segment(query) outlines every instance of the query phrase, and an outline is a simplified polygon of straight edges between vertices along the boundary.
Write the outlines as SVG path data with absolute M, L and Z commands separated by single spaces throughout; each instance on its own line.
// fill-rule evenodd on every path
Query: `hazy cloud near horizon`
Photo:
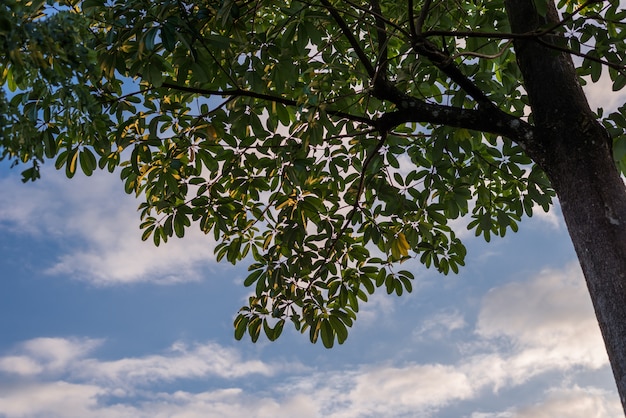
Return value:
M 82 417 L 214 416 L 237 417 L 241 414 L 257 417 L 269 417 L 281 411 L 300 411 L 299 416 L 347 418 L 383 416 L 395 417 L 416 416 L 432 417 L 464 401 L 481 399 L 528 383 L 539 384 L 556 372 L 574 377 L 579 373 L 608 369 L 606 355 L 578 267 L 572 264 L 561 269 L 543 270 L 525 280 L 494 287 L 483 297 L 474 327 L 474 339 L 466 343 L 457 361 L 449 364 L 399 361 L 392 356 L 383 363 L 358 365 L 344 370 L 327 370 L 323 367 L 243 356 L 240 350 L 213 342 L 175 342 L 166 350 L 137 357 L 98 359 L 97 352 L 108 342 L 86 337 L 64 338 L 38 338 L 22 342 L 6 353 L 0 353 L 0 375 L 5 383 L 0 385 L 0 415 L 8 418 L 37 416 Z M 550 387 L 541 403 L 516 407 L 505 411 L 474 411 L 471 417 L 542 417 L 560 411 L 560 416 L 584 418 L 617 416 L 621 408 L 615 394 L 602 388 L 576 386 L 570 387 Z M 468 320 L 453 312 L 434 316 L 423 329 L 428 333 L 437 323 L 447 330 L 465 327 Z M 187 381 L 208 383 L 217 379 L 223 388 L 193 392 L 173 388 Z M 262 375 L 273 383 L 261 391 L 251 391 L 245 381 Z M 73 405 L 69 414 L 67 405 Z

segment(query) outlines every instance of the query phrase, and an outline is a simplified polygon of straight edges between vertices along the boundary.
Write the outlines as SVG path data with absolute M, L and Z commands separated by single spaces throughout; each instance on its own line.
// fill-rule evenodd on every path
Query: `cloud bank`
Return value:
M 141 242 L 140 220 L 137 208 L 139 201 L 123 192 L 121 182 L 117 176 L 106 172 L 97 172 L 89 178 L 79 176 L 70 180 L 64 178 L 61 173 L 45 170 L 42 180 L 25 185 L 14 175 L 0 179 L 0 186 L 4 194 L 14 198 L 0 200 L 0 229 L 16 235 L 28 235 L 34 238 L 50 240 L 60 253 L 55 263 L 47 268 L 46 272 L 51 275 L 85 281 L 100 286 L 145 282 L 168 284 L 200 280 L 201 269 L 205 269 L 213 262 L 213 240 L 192 225 L 183 239 L 171 238 L 168 243 L 156 248 L 150 240 Z
M 326 369 L 320 364 L 303 364 L 244 358 L 238 349 L 225 347 L 214 342 L 190 343 L 177 342 L 162 353 L 114 359 L 99 359 L 95 353 L 107 342 L 86 338 L 41 338 L 25 341 L 0 357 L 0 390 L 0 416 L 14 417 L 238 417 L 242 416 L 263 417 L 287 416 L 349 418 L 364 417 L 439 417 L 454 408 L 468 408 L 463 415 L 474 418 L 537 417 L 607 418 L 620 415 L 621 408 L 616 393 L 609 389 L 575 383 L 578 373 L 607 372 L 608 362 L 579 269 L 571 265 L 559 270 L 545 270 L 527 280 L 495 287 L 484 296 L 475 324 L 470 324 L 456 312 L 438 313 L 416 329 L 416 333 L 447 332 L 470 326 L 474 329 L 474 339 L 459 349 L 457 360 L 447 363 L 398 362 L 391 351 L 388 362 L 371 365 L 359 365 L 344 369 Z M 545 388 L 543 397 L 501 410 L 473 411 L 477 402 L 506 391 L 520 390 L 526 383 Z M 555 373 L 563 376 L 556 385 L 551 379 Z

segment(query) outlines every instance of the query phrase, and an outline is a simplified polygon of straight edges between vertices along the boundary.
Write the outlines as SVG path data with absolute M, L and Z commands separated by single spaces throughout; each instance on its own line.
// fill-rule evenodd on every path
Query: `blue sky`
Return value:
M 18 170 L 0 165 L 0 365 L 0 417 L 300 417 L 469 417 L 473 418 L 546 417 L 614 417 L 622 414 L 608 361 L 580 270 L 557 206 L 550 213 L 523 220 L 518 233 L 486 243 L 466 232 L 462 234 L 468 247 L 467 265 L 459 275 L 443 276 L 408 262 L 416 277 L 413 294 L 400 297 L 377 293 L 363 308 L 346 344 L 328 350 L 288 327 L 277 342 L 234 341 L 232 320 L 249 293 L 242 285 L 247 263 L 236 266 L 214 262 L 212 239 L 195 230 L 158 248 L 140 240 L 138 201 L 125 194 L 118 176 L 99 172 L 90 178 L 66 179 L 47 164 L 40 182 L 21 184 Z M 602 83 L 588 92 L 593 102 L 611 110 L 621 99 L 601 94 Z M 465 221 L 456 222 L 461 232 Z

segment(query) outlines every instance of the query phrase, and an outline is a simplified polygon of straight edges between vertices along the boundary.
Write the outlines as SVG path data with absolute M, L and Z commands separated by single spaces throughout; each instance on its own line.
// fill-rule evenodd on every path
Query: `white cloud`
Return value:
M 35 360 L 27 356 L 7 356 L 0 359 L 0 371 L 11 374 L 15 374 L 25 376 L 32 375 L 36 375 L 40 373 L 45 369 Z
M 164 355 L 153 355 L 136 358 L 129 358 L 112 361 L 100 361 L 96 359 L 90 359 L 83 362 L 75 370 L 75 375 L 89 380 L 101 381 L 118 386 L 126 386 L 143 385 L 155 382 L 166 382 L 178 379 L 184 379 L 203 378 L 209 376 L 216 376 L 229 379 L 236 378 L 251 374 L 270 376 L 282 369 L 277 365 L 270 365 L 258 360 L 243 360 L 236 350 L 225 348 L 215 343 L 197 344 L 190 347 L 178 342 Z
M 547 226 L 552 229 L 557 230 L 561 229 L 564 225 L 563 219 L 561 215 L 558 199 L 555 199 L 553 203 L 547 212 L 544 211 L 541 206 L 537 205 L 533 206 L 533 213 L 532 218 L 539 221 L 543 226 Z
M 20 344 L 15 350 L 17 354 L 0 357 L 0 372 L 25 376 L 45 373 L 54 377 L 67 374 L 78 380 L 93 382 L 97 381 L 116 386 L 133 386 L 156 382 L 165 382 L 177 379 L 189 379 L 216 376 L 229 379 L 236 378 L 251 374 L 272 375 L 283 368 L 279 365 L 269 365 L 259 360 L 244 360 L 236 349 L 222 347 L 214 343 L 194 344 L 190 346 L 180 342 L 176 343 L 164 354 L 160 354 L 109 361 L 103 361 L 88 356 L 94 349 L 102 344 L 103 340 L 71 338 L 36 338 Z
M 565 368 L 570 364 L 581 364 L 591 368 L 598 368 L 607 364 L 608 360 L 583 276 L 577 264 L 572 263 L 563 270 L 544 270 L 535 277 L 525 282 L 515 282 L 493 289 L 485 296 L 478 320 L 476 332 L 482 337 L 489 339 L 505 337 L 519 352 L 518 361 L 525 362 L 525 354 L 534 358 L 528 359 L 536 364 L 547 363 L 553 366 L 560 365 Z
M 269 397 L 247 395 L 240 389 L 235 388 L 195 393 L 179 391 L 170 394 L 161 392 L 148 395 L 145 399 L 136 405 L 116 403 L 108 404 L 101 401 L 101 397 L 107 395 L 101 388 L 91 385 L 78 385 L 61 382 L 52 384 L 30 385 L 11 389 L 6 392 L 6 397 L 0 396 L 0 415 L 9 418 L 155 418 L 237 418 L 244 417 L 265 418 L 286 417 L 313 418 L 323 416 L 318 413 L 319 407 L 309 396 L 295 394 L 280 402 L 273 398 Z
M 551 418 L 555 417 L 564 418 L 610 418 L 622 416 L 623 410 L 618 398 L 611 392 L 593 387 L 580 387 L 576 385 L 570 388 L 551 388 L 546 393 L 544 399 L 532 405 L 511 408 L 506 411 L 493 413 L 475 413 L 470 416 L 473 418 Z
M 188 229 L 183 239 L 174 238 L 157 248 L 150 240 L 141 242 L 140 220 L 137 210 L 139 200 L 122 192 L 123 185 L 116 174 L 98 172 L 88 179 L 82 175 L 70 180 L 64 178 L 61 173 L 45 170 L 42 179 L 32 184 L 22 185 L 16 175 L 1 180 L 2 192 L 14 198 L 0 201 L 0 227 L 16 233 L 51 238 L 62 253 L 55 264 L 48 268 L 47 273 L 86 281 L 99 285 L 109 285 L 138 282 L 169 283 L 200 280 L 199 269 L 214 260 L 213 251 L 214 243 L 210 236 L 205 235 L 194 225 Z
M 16 175 L 0 179 L 0 188 L 12 199 L 0 199 L 0 228 L 16 233 L 38 235 L 42 235 L 44 231 L 41 230 L 40 225 L 45 224 L 54 225 L 56 219 L 50 219 L 50 213 L 55 211 L 60 211 L 62 206 L 54 197 L 54 193 L 42 186 L 42 182 L 22 184 Z
M 419 340 L 426 338 L 431 341 L 434 340 L 440 340 L 449 336 L 452 331 L 458 330 L 466 327 L 467 324 L 462 314 L 458 310 L 446 311 L 437 313 L 423 321 L 421 325 L 412 334 Z
M 493 289 L 484 297 L 476 328 L 477 339 L 477 351 L 463 366 L 472 377 L 473 381 L 496 390 L 522 384 L 532 378 L 552 371 L 597 370 L 608 365 L 608 359 L 581 272 L 577 264 L 572 263 L 563 270 L 544 270 L 527 281 L 510 283 Z M 491 353 L 484 347 L 491 347 Z
M 305 395 L 294 394 L 280 402 L 271 397 L 255 396 L 246 395 L 241 389 L 227 389 L 208 392 L 192 393 L 180 391 L 173 394 L 161 394 L 155 399 L 137 412 L 136 417 L 175 418 L 232 418 L 247 417 L 264 418 L 287 417 L 312 418 L 322 416 L 318 414 L 319 406 L 314 403 L 311 398 Z
M 259 360 L 245 360 L 237 350 L 210 343 L 189 345 L 177 342 L 164 354 L 160 354 L 106 361 L 86 356 L 101 342 L 89 339 L 38 338 L 21 343 L 15 350 L 17 354 L 0 357 L 0 375 L 12 375 L 11 380 L 0 379 L 10 383 L 0 384 L 0 417 L 99 417 L 238 417 L 243 416 L 274 417 L 289 411 L 295 415 L 304 408 L 318 409 L 308 397 L 297 394 L 293 397 L 287 387 L 283 389 L 289 394 L 286 399 L 247 394 L 242 389 L 234 387 L 199 393 L 176 391 L 169 393 L 144 389 L 150 384 L 162 384 L 175 380 L 217 377 L 228 379 L 248 378 L 252 375 L 270 376 L 288 370 L 302 372 L 302 366 L 298 364 L 267 364 Z M 314 413 L 297 415 L 304 417 L 318 416 Z M 23 379 L 15 378 L 18 373 Z M 17 360 L 17 366 L 11 366 Z
M 520 408 L 513 413 L 512 417 L 517 418 L 550 418 L 554 417 L 565 418 L 604 418 L 617 417 L 623 415 L 623 410 L 619 401 L 612 393 L 592 387 L 586 388 L 575 386 L 571 388 L 563 388 L 551 389 L 547 394 L 546 399 L 534 405 Z
M 58 417 L 69 418 L 96 417 L 94 410 L 97 406 L 97 396 L 104 394 L 104 390 L 98 386 L 83 384 L 75 384 L 62 381 L 47 383 L 32 383 L 7 387 L 0 387 L 0 416 L 11 418 L 54 418 Z
M 102 340 L 90 339 L 82 339 L 74 338 L 70 339 L 60 338 L 36 338 L 20 344 L 17 350 L 20 354 L 0 357 L 0 372 L 26 376 L 54 372 L 61 372 L 74 365 L 76 361 L 84 357 L 101 344 Z
M 355 377 L 354 382 L 354 387 L 349 394 L 350 407 L 336 417 L 384 416 L 391 411 L 397 415 L 412 413 L 430 414 L 453 401 L 471 398 L 474 394 L 474 388 L 467 375 L 451 366 L 436 365 L 412 365 L 400 368 L 390 367 L 383 367 L 365 372 Z
M 603 108 L 605 115 L 615 111 L 619 106 L 623 105 L 626 100 L 626 93 L 622 90 L 615 93 L 612 89 L 612 82 L 606 68 L 597 83 L 592 83 L 589 77 L 587 85 L 583 87 L 591 108 L 594 112 L 598 108 Z
M 395 303 L 397 302 L 398 298 L 395 293 L 391 295 L 387 294 L 384 289 L 380 289 L 380 290 L 371 295 L 368 295 L 368 302 L 359 304 L 360 309 L 357 320 L 361 323 L 368 325 L 376 324 L 380 325 L 381 321 L 389 320 L 391 317 L 395 309 Z

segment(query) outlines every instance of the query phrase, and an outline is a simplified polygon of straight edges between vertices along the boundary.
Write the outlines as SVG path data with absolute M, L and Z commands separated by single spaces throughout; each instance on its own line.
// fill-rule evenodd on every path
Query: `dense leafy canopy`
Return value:
M 511 41 L 522 36 L 576 55 L 581 80 L 597 82 L 607 69 L 615 90 L 624 87 L 626 54 L 623 28 L 626 11 L 619 11 L 619 1 L 559 1 L 563 20 L 532 33 L 512 35 L 502 0 L 373 1 L 167 0 L 83 0 L 35 1 L 5 0 L 0 6 L 0 128 L 2 158 L 31 165 L 23 172 L 25 181 L 39 178 L 40 163 L 49 158 L 70 177 L 80 170 L 90 176 L 98 167 L 114 171 L 118 166 L 127 191 L 146 198 L 140 206 L 144 236 L 158 245 L 194 224 L 215 237 L 217 258 L 235 262 L 244 258 L 252 263 L 245 284 L 256 290 L 235 321 L 235 336 L 240 339 L 247 331 L 256 342 L 262 330 L 272 340 L 278 337 L 286 320 L 328 347 L 345 340 L 361 303 L 379 288 L 398 295 L 411 290 L 413 274 L 400 268 L 402 262 L 414 257 L 446 274 L 464 264 L 465 249 L 449 222 L 467 215 L 470 229 L 487 240 L 518 228 L 518 222 L 538 207 L 548 210 L 554 194 L 543 172 L 523 153 L 523 139 L 533 136 L 533 119 Z M 612 136 L 616 160 L 626 172 L 626 118 L 620 110 L 602 118 Z M 540 14 L 546 14 L 548 0 L 533 0 Z

